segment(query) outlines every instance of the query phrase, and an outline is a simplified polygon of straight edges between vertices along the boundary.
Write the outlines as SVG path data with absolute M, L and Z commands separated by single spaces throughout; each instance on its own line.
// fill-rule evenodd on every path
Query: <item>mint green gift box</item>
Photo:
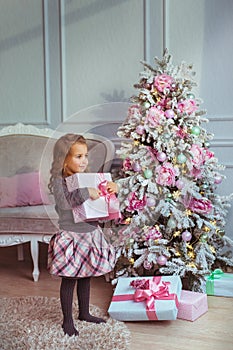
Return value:
M 211 274 L 206 277 L 206 294 L 209 295 L 220 296 L 229 297 L 233 297 L 233 274 L 231 273 L 225 273 L 220 269 L 215 269 L 214 271 L 210 273 Z

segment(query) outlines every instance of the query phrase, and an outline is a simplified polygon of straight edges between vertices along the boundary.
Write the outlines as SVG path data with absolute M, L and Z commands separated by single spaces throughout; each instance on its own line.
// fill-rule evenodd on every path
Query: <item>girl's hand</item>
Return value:
M 101 191 L 95 188 L 88 188 L 89 194 L 91 199 L 94 200 L 99 198 L 101 193 Z
M 107 183 L 107 190 L 110 194 L 117 193 L 118 193 L 118 185 L 116 183 L 109 181 Z

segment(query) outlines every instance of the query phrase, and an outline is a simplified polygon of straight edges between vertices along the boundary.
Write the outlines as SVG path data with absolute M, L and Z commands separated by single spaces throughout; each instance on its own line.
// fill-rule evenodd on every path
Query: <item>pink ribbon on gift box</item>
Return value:
M 176 293 L 169 293 L 169 288 L 170 282 L 161 281 L 161 276 L 156 276 L 149 280 L 149 289 L 136 289 L 135 293 L 133 294 L 117 295 L 113 296 L 112 300 L 113 302 L 126 301 L 134 300 L 136 302 L 141 302 L 146 301 L 146 313 L 149 320 L 158 320 L 155 308 L 155 300 L 174 300 L 177 308 L 178 308 L 179 302 Z
M 108 192 L 107 187 L 107 180 L 103 180 L 98 186 L 98 187 L 101 192 L 101 196 L 104 196 L 108 204 L 108 208 L 109 216 L 108 216 L 102 219 L 105 220 L 110 220 L 117 219 L 121 218 L 121 215 L 119 205 L 119 201 L 116 196 L 115 194 L 111 193 Z

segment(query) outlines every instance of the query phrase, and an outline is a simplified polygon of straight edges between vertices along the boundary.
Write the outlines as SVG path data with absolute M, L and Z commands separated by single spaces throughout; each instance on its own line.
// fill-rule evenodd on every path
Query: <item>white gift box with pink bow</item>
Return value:
M 112 180 L 111 173 L 76 173 L 66 178 L 66 182 L 69 193 L 79 188 L 90 187 L 102 190 L 101 191 L 101 196 L 97 199 L 88 199 L 80 205 L 72 209 L 74 220 L 77 224 L 77 222 L 92 220 L 106 221 L 120 218 L 119 202 L 115 194 L 108 194 L 106 187 L 107 182 Z
M 108 312 L 110 316 L 114 319 L 122 321 L 136 321 L 169 320 L 175 320 L 177 317 L 182 285 L 181 280 L 179 276 L 156 276 L 152 277 L 129 277 L 131 278 L 123 277 L 119 278 Z

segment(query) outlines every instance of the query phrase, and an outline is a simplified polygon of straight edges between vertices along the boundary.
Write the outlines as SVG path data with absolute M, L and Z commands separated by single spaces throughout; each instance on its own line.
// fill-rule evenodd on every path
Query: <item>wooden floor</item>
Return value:
M 131 330 L 132 340 L 130 350 L 177 350 L 190 350 L 194 349 L 205 350 L 233 350 L 233 298 L 213 297 L 208 297 L 209 311 L 204 315 L 194 322 L 181 320 L 171 321 L 137 322 L 126 322 L 127 327 Z M 31 275 L 32 264 L 30 257 L 29 248 L 26 243 L 24 246 L 25 257 L 24 261 L 17 262 L 16 247 L 1 248 L 0 253 L 0 296 L 50 296 L 59 297 L 59 292 L 60 280 L 52 278 L 46 270 L 47 248 L 45 244 L 40 244 L 40 266 L 41 274 L 38 282 L 33 282 Z M 91 293 L 91 303 L 102 308 L 107 312 L 113 291 L 113 287 L 102 277 L 92 278 Z

